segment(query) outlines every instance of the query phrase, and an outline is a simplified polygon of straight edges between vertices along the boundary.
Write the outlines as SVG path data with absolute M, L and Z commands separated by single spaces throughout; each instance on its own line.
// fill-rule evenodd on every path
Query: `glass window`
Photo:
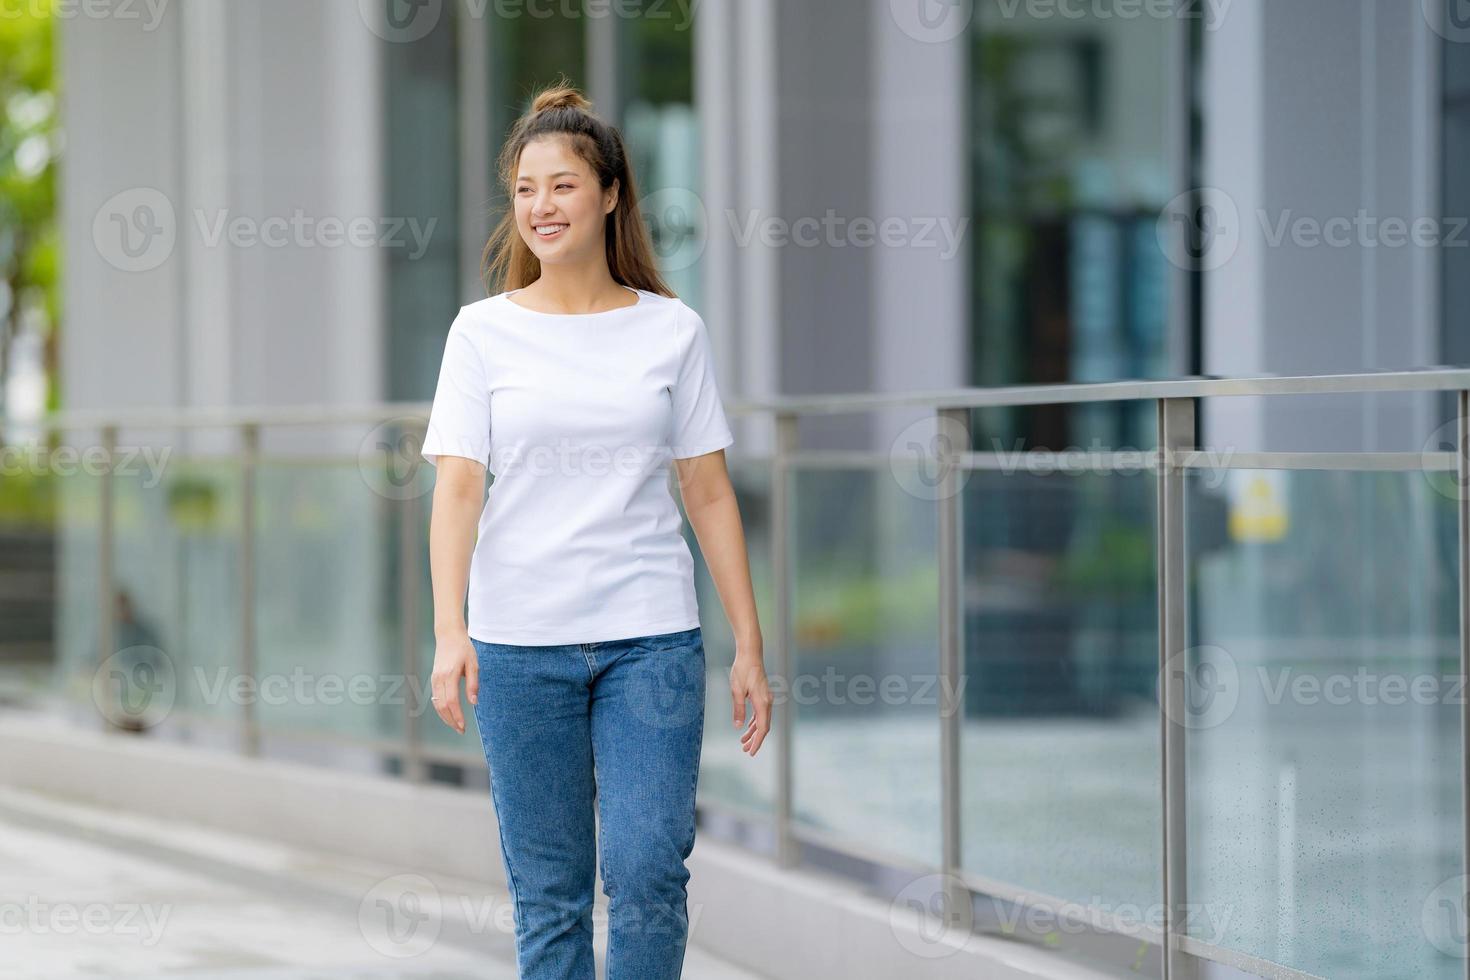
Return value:
M 460 149 L 456 17 L 444 15 L 427 35 L 414 41 L 383 42 L 385 122 L 384 130 L 385 210 L 388 217 L 415 222 L 427 244 L 421 245 L 406 227 L 398 233 L 402 246 L 385 249 L 388 305 L 386 379 L 387 397 L 396 401 L 431 397 L 447 330 L 460 305 L 459 270 L 460 221 L 459 180 Z M 446 14 L 458 6 L 446 5 Z
M 1470 158 L 1470 44 L 1446 39 L 1443 43 L 1445 80 L 1442 148 L 1443 211 L 1446 237 L 1454 233 L 1462 243 L 1470 234 L 1466 229 L 1455 230 L 1454 220 L 1470 216 L 1470 183 L 1464 162 Z M 1470 248 L 1441 248 L 1443 267 L 1443 330 L 1446 364 L 1470 364 Z
M 492 104 L 491 135 L 496 153 L 513 122 L 529 108 L 533 92 L 563 76 L 588 95 L 585 50 L 586 21 L 578 10 L 567 5 L 491 5 L 482 23 L 489 45 Z M 503 189 L 495 187 L 497 198 Z
M 637 11 L 637 16 L 618 18 L 618 122 L 624 134 L 661 271 L 672 289 L 692 307 L 700 308 L 701 269 L 698 260 L 702 230 L 698 204 L 700 191 L 700 133 L 694 107 L 693 58 L 693 20 L 679 5 L 643 0 L 623 8 Z
M 1151 474 L 977 474 L 965 501 L 965 671 L 973 686 L 966 698 L 965 857 L 969 871 L 1072 901 L 1144 908 L 1159 900 L 1158 721 L 1152 688 L 1158 670 Z M 971 169 L 974 237 L 970 382 L 977 385 L 1110 381 L 1171 375 L 1169 320 L 1170 267 L 1157 242 L 1157 219 L 1174 194 L 1170 140 L 1189 120 L 1172 118 L 1170 49 L 1183 27 L 1175 18 L 1121 18 L 1105 6 L 1072 5 L 1070 17 L 1051 5 L 977 4 L 970 41 Z M 1079 406 L 1049 405 L 973 412 L 974 444 L 981 451 L 1148 448 L 1156 444 L 1154 403 L 1137 400 Z M 1086 813 L 1088 828 L 1068 822 Z
M 1155 220 L 1172 195 L 1169 155 L 1169 45 L 1180 24 L 1169 18 L 1070 17 L 1027 15 L 1028 7 L 982 4 L 972 25 L 971 80 L 974 142 L 971 151 L 975 229 L 971 381 L 981 385 L 1112 380 L 1162 376 L 1169 373 L 1167 323 L 1169 267 L 1156 242 Z M 1107 444 L 1147 446 L 1154 421 L 1147 403 L 1069 409 L 1051 406 L 981 413 L 976 433 L 981 445 L 1024 437 L 1029 447 L 1084 445 L 1095 436 Z

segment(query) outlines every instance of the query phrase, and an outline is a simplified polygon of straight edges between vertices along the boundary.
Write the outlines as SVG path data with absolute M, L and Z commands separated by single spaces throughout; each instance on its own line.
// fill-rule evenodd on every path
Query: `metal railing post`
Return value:
M 941 860 L 947 891 L 947 908 L 952 913 L 971 902 L 970 891 L 963 883 L 961 738 L 964 715 L 963 703 L 957 696 L 951 704 L 949 694 L 964 691 L 960 683 L 964 664 L 963 483 L 959 455 L 970 449 L 970 410 L 941 408 L 936 412 L 937 436 L 935 443 L 940 482 L 937 503 L 937 544 L 939 600 L 940 770 L 941 804 Z M 959 438 L 960 445 L 950 445 L 947 437 L 950 433 Z
M 240 581 L 240 671 L 254 690 L 257 679 L 257 647 L 255 609 L 255 589 L 256 557 L 255 544 L 258 459 L 260 447 L 260 431 L 257 423 L 246 423 L 241 428 L 240 478 L 241 482 L 241 529 L 239 571 Z M 241 706 L 241 751 L 248 756 L 258 756 L 260 752 L 260 730 L 256 698 L 246 697 Z
M 116 426 L 107 425 L 102 427 L 100 432 L 105 468 L 101 474 L 99 487 L 98 566 L 98 616 L 95 673 L 114 652 L 116 631 L 114 562 L 116 525 L 115 496 L 116 477 L 114 470 L 118 431 Z
M 792 596 L 791 544 L 792 506 L 790 480 L 792 457 L 799 445 L 798 416 L 790 413 L 777 413 L 775 417 L 775 443 L 772 461 L 771 552 L 774 608 L 774 672 L 780 683 L 783 696 L 776 699 L 773 710 L 776 757 L 776 779 L 774 801 L 776 860 L 779 866 L 790 867 L 798 862 L 798 850 L 792 827 L 793 783 L 794 714 L 789 696 L 793 663 Z
M 412 782 L 423 782 L 428 775 L 423 755 L 421 712 L 426 708 L 412 693 L 424 690 L 419 686 L 420 599 L 419 560 L 421 552 L 421 495 L 410 493 L 403 501 L 400 509 L 399 558 L 400 643 L 406 683 L 404 689 L 409 692 L 408 710 L 404 720 L 404 776 Z M 406 438 L 409 433 L 406 428 L 399 436 L 398 445 L 410 445 Z M 416 476 L 423 461 L 416 457 L 410 461 Z M 423 445 L 421 436 L 416 445 Z
M 1462 681 L 1470 675 L 1470 390 L 1462 389 L 1457 392 L 1456 486 L 1459 581 L 1459 669 Z M 1459 706 L 1461 734 L 1462 846 L 1462 874 L 1470 877 L 1470 722 L 1465 699 L 1461 697 Z M 1470 899 L 1463 898 L 1458 911 L 1463 919 L 1470 919 Z M 1463 975 L 1470 980 L 1470 958 L 1465 958 Z M 1465 935 L 1470 921 L 1461 921 L 1461 935 Z
M 1185 471 L 1176 455 L 1196 447 L 1196 413 L 1193 399 L 1168 398 L 1157 401 L 1158 466 L 1157 471 L 1157 553 L 1162 815 L 1163 980 L 1194 980 L 1194 961 L 1181 950 L 1179 941 L 1188 921 L 1185 915 L 1187 853 L 1185 831 L 1186 801 L 1185 742 L 1186 683 L 1187 603 L 1185 516 Z

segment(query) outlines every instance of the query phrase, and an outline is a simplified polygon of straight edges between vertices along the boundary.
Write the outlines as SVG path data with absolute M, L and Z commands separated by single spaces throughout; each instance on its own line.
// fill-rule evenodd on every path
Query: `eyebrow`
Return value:
M 556 173 L 549 175 L 548 179 L 553 179 L 564 176 L 569 176 L 576 177 L 580 175 L 572 171 L 561 171 Z M 526 175 L 518 175 L 517 181 L 528 180 L 533 180 L 533 177 Z

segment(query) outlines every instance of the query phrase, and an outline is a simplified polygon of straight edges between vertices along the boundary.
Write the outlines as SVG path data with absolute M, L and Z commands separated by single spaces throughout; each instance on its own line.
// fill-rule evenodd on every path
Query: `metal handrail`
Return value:
M 844 414 L 896 409 L 989 408 L 1116 401 L 1264 395 L 1442 392 L 1470 389 L 1470 365 L 1440 365 L 1406 370 L 1385 370 L 1325 375 L 1186 376 L 1173 378 L 1071 383 L 1046 383 L 919 390 L 890 393 L 847 393 L 727 400 L 727 413 L 734 416 Z M 119 411 L 69 410 L 27 419 L 0 417 L 0 433 L 10 426 L 38 426 L 51 429 L 118 427 L 152 429 L 193 428 L 230 428 L 250 424 L 273 426 L 373 423 L 400 416 L 427 417 L 432 403 L 426 400 L 349 405 L 158 407 Z

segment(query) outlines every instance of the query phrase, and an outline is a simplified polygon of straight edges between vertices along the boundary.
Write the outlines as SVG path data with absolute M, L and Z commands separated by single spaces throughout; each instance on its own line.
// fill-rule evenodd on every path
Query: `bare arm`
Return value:
M 464 612 L 470 561 L 485 497 L 486 468 L 479 462 L 459 456 L 442 455 L 438 457 L 436 481 L 433 493 L 429 541 L 434 614 L 435 654 L 431 683 L 435 709 L 443 721 L 462 734 L 466 731 L 459 695 L 459 677 L 465 678 L 465 692 L 471 704 L 478 702 L 478 660 L 468 635 Z
M 734 724 L 737 728 L 745 722 L 745 703 L 748 698 L 754 708 L 755 719 L 741 736 L 743 750 L 753 757 L 770 729 L 772 700 L 764 667 L 763 644 L 749 569 L 747 547 L 737 501 L 726 465 L 723 449 L 699 456 L 675 460 L 675 471 L 686 513 L 736 638 L 736 656 L 730 673 Z

